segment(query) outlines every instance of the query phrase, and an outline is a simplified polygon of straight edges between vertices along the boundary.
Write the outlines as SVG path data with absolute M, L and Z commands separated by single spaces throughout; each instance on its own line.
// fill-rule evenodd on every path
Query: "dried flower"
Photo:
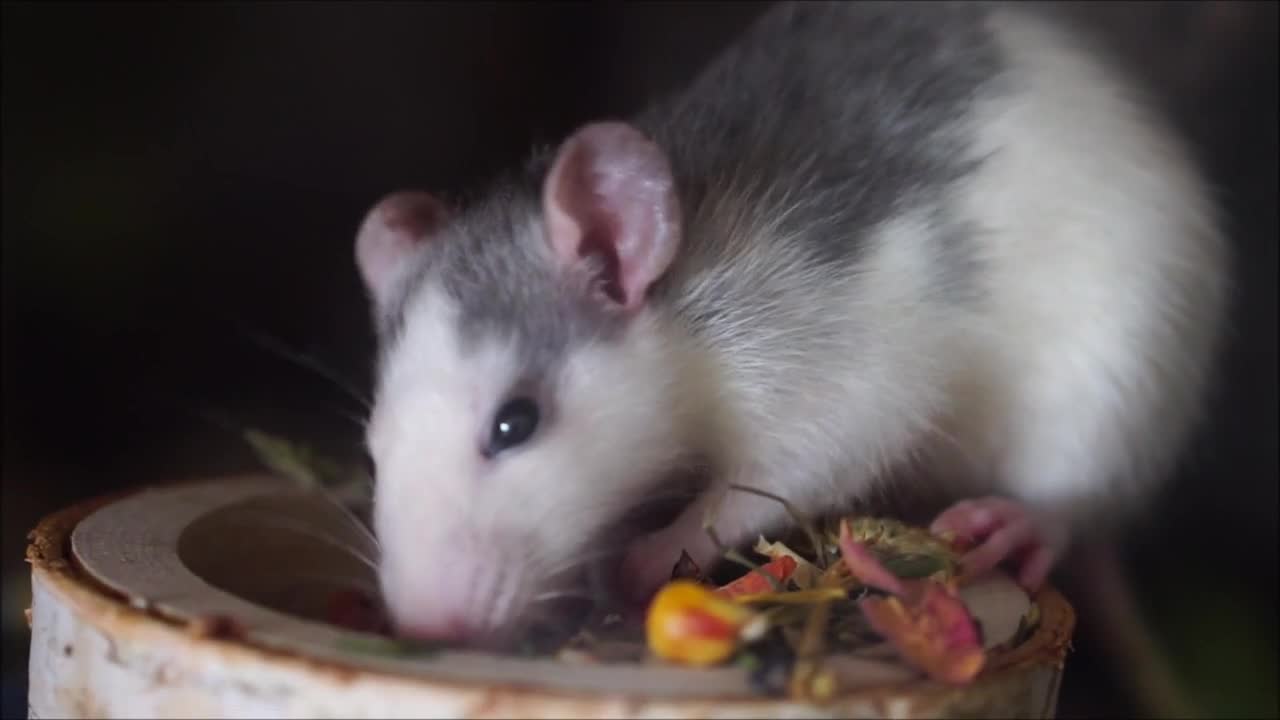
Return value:
M 885 568 L 866 546 L 854 540 L 847 521 L 842 521 L 840 528 L 839 545 L 843 562 L 855 578 L 865 584 L 892 593 L 900 595 L 905 591 L 902 581 Z
M 789 557 L 796 561 L 796 567 L 790 575 L 790 581 L 797 588 L 801 590 L 807 590 L 816 586 L 820 571 L 808 560 L 781 542 L 769 542 L 761 535 L 754 547 L 755 552 L 761 555 L 775 560 L 781 557 Z
M 858 603 L 875 630 L 889 641 L 908 662 L 922 670 L 936 681 L 951 684 L 965 684 L 972 680 L 984 667 L 985 657 L 980 636 L 970 614 L 949 585 L 931 581 L 916 581 L 909 584 L 909 597 L 866 597 Z
M 688 580 L 676 580 L 666 585 L 653 600 L 649 607 L 646 619 L 646 635 L 650 650 L 662 659 L 683 664 L 702 666 L 713 665 L 729 659 L 738 649 L 744 634 L 759 636 L 757 614 L 746 606 L 733 602 L 710 588 Z
M 734 597 L 742 595 L 753 595 L 772 592 L 773 588 L 761 572 L 766 573 L 777 580 L 780 585 L 784 585 L 798 566 L 796 560 L 790 556 L 782 555 L 760 567 L 760 572 L 754 571 L 747 572 L 736 580 L 717 589 L 717 593 L 725 597 Z

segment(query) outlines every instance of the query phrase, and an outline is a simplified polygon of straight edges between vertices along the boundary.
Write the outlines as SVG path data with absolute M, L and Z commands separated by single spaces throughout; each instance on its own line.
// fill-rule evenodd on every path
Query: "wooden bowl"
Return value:
M 319 621 L 325 592 L 316 583 L 327 577 L 372 584 L 371 568 L 357 559 L 370 545 L 337 508 L 278 480 L 254 475 L 136 491 L 80 504 L 49 516 L 31 533 L 27 556 L 32 568 L 29 717 L 108 718 L 421 717 L 672 718 L 1053 717 L 1064 659 L 1074 626 L 1074 613 L 1061 595 L 1049 588 L 1025 601 L 1037 603 L 1041 622 L 1030 638 L 1013 648 L 993 650 L 983 674 L 971 685 L 959 689 L 931 683 L 894 662 L 865 660 L 831 703 L 817 705 L 753 694 L 744 671 L 734 668 L 695 670 L 652 664 L 572 664 L 550 659 L 527 659 L 468 652 L 443 652 L 427 658 L 406 658 L 351 649 L 372 638 Z

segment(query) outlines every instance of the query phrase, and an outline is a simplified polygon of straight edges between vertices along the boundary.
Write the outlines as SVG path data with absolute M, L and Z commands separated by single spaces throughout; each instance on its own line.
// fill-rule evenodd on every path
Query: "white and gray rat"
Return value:
M 666 580 L 683 549 L 705 568 L 718 556 L 700 525 L 711 502 L 722 502 L 715 524 L 723 541 L 735 545 L 788 523 L 784 509 L 772 501 L 723 489 L 734 482 L 776 492 L 813 516 L 834 512 L 890 483 L 906 483 L 964 501 L 941 515 L 935 525 L 976 536 L 975 570 L 1013 559 L 1024 584 L 1039 585 L 1079 530 L 1094 533 L 1139 508 L 1171 470 L 1195 422 L 1225 317 L 1229 259 L 1213 202 L 1188 152 L 1153 102 L 1073 26 L 1037 4 L 810 2 L 773 7 L 688 87 L 630 120 L 589 124 L 497 182 L 485 197 L 456 209 L 421 191 L 392 194 L 370 211 L 359 233 L 355 255 L 374 307 L 379 336 L 378 383 L 366 440 L 376 468 L 374 526 L 382 547 L 381 584 L 394 625 L 403 635 L 481 643 L 519 628 L 543 600 L 570 591 L 584 564 L 617 548 L 621 518 L 683 469 L 704 468 L 712 482 L 669 526 L 628 542 L 621 573 L 639 598 Z

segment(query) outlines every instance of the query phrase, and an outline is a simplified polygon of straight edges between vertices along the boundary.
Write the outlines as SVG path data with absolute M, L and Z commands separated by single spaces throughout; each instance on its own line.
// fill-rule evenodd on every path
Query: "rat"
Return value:
M 805 2 L 775 4 L 687 85 L 630 117 L 584 123 L 555 146 L 536 148 L 477 197 L 455 204 L 420 189 L 391 193 L 365 215 L 353 248 L 378 335 L 376 386 L 366 439 L 375 470 L 373 525 L 382 547 L 379 574 L 387 610 L 400 635 L 480 645 L 510 637 L 555 598 L 575 593 L 590 562 L 610 562 L 627 596 L 642 601 L 666 581 L 682 552 L 706 569 L 721 555 L 702 527 L 711 510 L 720 539 L 735 546 L 789 525 L 781 504 L 728 488 L 735 483 L 775 493 L 812 516 L 831 515 L 888 488 L 908 486 L 947 500 L 931 527 L 973 538 L 965 568 L 974 573 L 1005 564 L 1028 589 L 1038 588 L 1079 536 L 1097 536 L 1139 513 L 1173 470 L 1202 413 L 1229 299 L 1229 256 L 1216 203 L 1189 149 L 1137 77 L 1079 26 L 1038 3 Z M 685 474 L 703 483 L 663 527 L 637 531 L 625 519 Z

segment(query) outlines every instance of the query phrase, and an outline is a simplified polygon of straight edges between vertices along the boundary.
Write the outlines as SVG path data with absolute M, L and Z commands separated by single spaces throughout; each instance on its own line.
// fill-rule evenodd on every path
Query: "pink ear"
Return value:
M 566 265 L 595 254 L 605 263 L 605 293 L 629 311 L 642 306 L 649 287 L 666 271 L 678 248 L 681 238 L 680 210 L 669 165 L 663 151 L 636 129 L 623 123 L 597 123 L 580 129 L 562 145 L 546 180 L 543 197 L 546 228 L 552 248 Z
M 394 284 L 395 274 L 421 243 L 440 230 L 449 214 L 444 205 L 432 195 L 424 192 L 406 191 L 391 194 L 380 201 L 365 217 L 357 236 L 355 249 L 357 263 L 366 287 L 375 302 L 380 305 L 386 302 Z

